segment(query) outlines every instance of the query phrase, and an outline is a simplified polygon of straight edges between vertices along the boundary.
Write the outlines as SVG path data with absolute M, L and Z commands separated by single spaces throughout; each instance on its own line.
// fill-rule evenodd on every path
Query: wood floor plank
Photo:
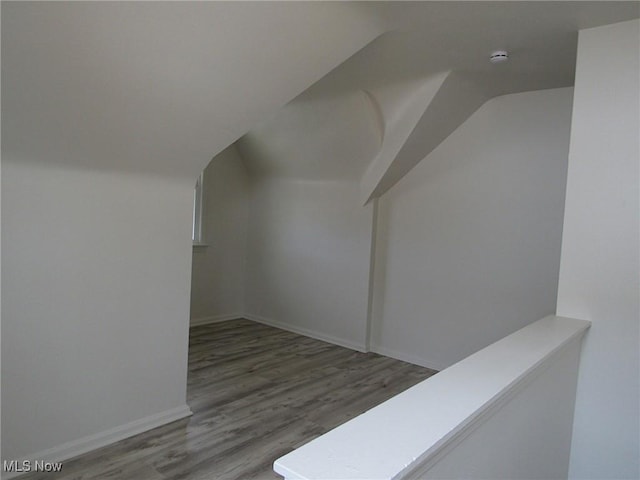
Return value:
M 189 365 L 187 401 L 194 415 L 67 461 L 59 473 L 24 475 L 20 480 L 95 480 L 274 480 L 279 478 L 272 470 L 272 461 L 437 372 L 375 354 L 358 352 L 243 319 L 193 327 L 190 332 Z

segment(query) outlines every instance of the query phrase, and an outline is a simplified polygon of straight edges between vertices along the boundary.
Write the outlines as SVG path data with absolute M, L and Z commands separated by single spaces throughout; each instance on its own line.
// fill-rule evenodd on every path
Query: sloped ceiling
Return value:
M 85 168 L 148 172 L 194 178 L 213 156 L 246 134 L 238 144 L 252 173 L 315 179 L 357 179 L 365 201 L 384 192 L 453 130 L 487 98 L 504 93 L 572 85 L 578 29 L 639 17 L 639 2 L 2 2 L 2 153 L 11 159 Z M 490 65 L 486 58 L 496 47 L 510 50 L 511 58 L 507 65 Z M 442 89 L 426 88 L 444 78 Z
M 316 89 L 312 87 L 278 112 L 272 119 L 257 126 L 237 144 L 242 156 L 251 160 L 249 164 L 255 174 L 297 178 L 309 178 L 318 180 L 357 179 L 379 149 L 382 141 L 381 118 L 374 100 L 367 93 L 360 90 L 345 91 L 326 96 L 316 94 Z
M 384 31 L 378 17 L 359 4 L 299 2 L 2 2 L 2 152 L 5 158 L 81 168 L 117 170 L 196 177 L 210 159 Z
M 369 6 L 386 26 L 387 31 L 319 81 L 307 92 L 291 102 L 281 111 L 258 125 L 239 141 L 238 146 L 252 172 L 307 178 L 355 178 L 359 180 L 363 203 L 387 191 L 488 99 L 498 95 L 525 91 L 569 86 L 573 85 L 578 30 L 638 17 L 640 10 L 639 2 L 382 2 Z M 372 153 L 373 135 L 363 135 L 362 130 L 377 122 L 381 123 L 382 139 L 378 148 Z M 511 56 L 508 63 L 495 65 L 488 61 L 490 52 L 505 48 Z M 351 100 L 365 91 L 379 108 L 365 109 Z M 318 99 L 315 107 L 301 108 L 308 96 Z

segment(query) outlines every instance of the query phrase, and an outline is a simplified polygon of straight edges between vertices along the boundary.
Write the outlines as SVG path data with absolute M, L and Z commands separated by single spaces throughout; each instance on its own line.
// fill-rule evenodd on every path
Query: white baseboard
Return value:
M 385 356 L 409 363 L 434 370 L 440 371 L 445 369 L 448 366 L 440 362 L 436 362 L 420 357 L 395 350 L 375 345 L 370 345 L 370 351 Z
M 190 320 L 190 326 L 197 326 L 221 322 L 243 318 L 243 314 L 237 313 L 232 314 L 224 314 L 199 318 Z
M 364 344 L 359 343 L 325 334 L 317 331 L 284 323 L 252 314 L 245 313 L 242 317 L 253 321 L 277 328 L 316 339 L 361 352 L 366 352 L 366 348 Z
M 184 405 L 156 414 L 95 434 L 83 437 L 24 457 L 19 460 L 19 464 L 24 460 L 30 460 L 33 465 L 34 460 L 53 462 L 60 462 L 108 445 L 113 443 L 192 415 L 190 408 L 185 403 Z M 2 480 L 8 480 L 24 473 L 2 472 Z
M 236 313 L 234 314 L 227 314 L 205 317 L 191 320 L 190 326 L 196 326 L 239 319 L 246 319 L 284 330 L 330 343 L 357 351 L 364 352 L 370 351 L 382 355 L 416 365 L 434 370 L 440 371 L 449 366 L 445 364 L 418 356 L 376 345 L 371 345 L 368 351 L 364 343 L 359 343 L 329 335 L 315 330 L 292 325 L 279 321 L 257 315 L 246 313 Z

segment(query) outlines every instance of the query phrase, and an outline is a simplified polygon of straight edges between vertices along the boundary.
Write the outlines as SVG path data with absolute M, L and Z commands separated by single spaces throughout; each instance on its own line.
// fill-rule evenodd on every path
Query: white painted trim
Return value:
M 60 462 L 94 450 L 147 431 L 190 416 L 192 412 L 187 404 L 178 407 L 145 417 L 123 425 L 75 440 L 26 456 L 19 460 L 19 464 L 24 460 L 40 460 L 54 462 Z M 7 480 L 23 474 L 19 473 L 3 472 L 1 480 Z
M 471 433 L 479 428 L 495 415 L 506 405 L 533 383 L 548 370 L 557 366 L 561 357 L 572 353 L 579 358 L 582 344 L 582 336 L 570 338 L 561 348 L 550 353 L 548 357 L 536 364 L 527 374 L 516 381 L 507 389 L 495 398 L 475 415 L 455 429 L 447 439 L 443 440 L 441 444 L 431 452 L 427 452 L 415 460 L 417 466 L 408 468 L 397 477 L 417 478 L 426 478 L 425 474 L 436 464 L 450 453 L 468 437 Z
M 208 324 L 215 323 L 245 318 L 244 314 L 236 313 L 230 314 L 225 314 L 203 317 L 190 320 L 190 327 Z
M 378 233 L 378 224 L 379 210 L 378 206 L 379 202 L 377 197 L 372 200 L 372 221 L 370 244 L 368 284 L 367 315 L 366 320 L 365 347 L 367 351 L 371 351 L 373 326 L 375 311 L 376 277 L 376 268 Z
M 204 182 L 204 171 L 202 171 L 198 177 L 194 189 L 193 225 L 192 238 L 194 245 L 199 245 L 207 243 L 203 241 L 204 234 L 203 228 L 203 210 L 204 204 L 203 200 Z
M 402 478 L 422 478 L 423 467 L 431 467 L 431 461 L 493 415 L 531 381 L 541 377 L 541 373 L 551 371 L 560 359 L 571 359 L 560 372 L 567 377 L 563 387 L 569 389 L 565 394 L 562 408 L 573 409 L 581 339 L 591 324 L 587 321 L 558 317 L 552 315 L 531 324 L 472 355 L 321 436 L 275 461 L 274 470 L 287 479 L 307 480 L 325 478 L 372 478 L 394 480 Z M 562 444 L 557 446 L 568 453 L 568 445 Z M 570 423 L 568 430 L 563 440 L 570 440 Z M 469 478 L 468 472 L 459 478 Z M 512 478 L 533 478 L 521 476 Z
M 291 325 L 259 316 L 245 313 L 243 318 L 284 330 L 316 339 L 354 350 L 361 352 L 366 352 L 365 344 L 354 342 L 313 330 Z
M 370 351 L 381 355 L 416 365 L 434 370 L 441 371 L 450 366 L 443 363 L 434 361 L 406 353 L 376 345 L 370 345 Z

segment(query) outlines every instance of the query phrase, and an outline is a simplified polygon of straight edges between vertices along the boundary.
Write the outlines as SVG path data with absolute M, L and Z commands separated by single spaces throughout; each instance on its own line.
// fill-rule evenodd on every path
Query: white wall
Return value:
M 640 478 L 639 425 L 640 386 L 639 353 L 640 338 L 639 273 L 639 158 L 640 30 L 639 21 L 634 21 L 582 31 L 579 35 L 576 79 L 558 299 L 558 314 L 591 320 L 592 326 L 585 340 L 578 388 L 571 461 L 570 478 Z
M 529 323 L 555 311 L 571 107 L 572 89 L 564 88 L 497 97 L 484 105 L 380 200 L 376 259 L 372 343 L 373 350 L 434 368 L 444 368 Z
M 408 477 L 414 479 L 485 479 L 529 480 L 536 479 L 557 480 L 566 479 L 569 466 L 572 424 L 582 339 L 578 337 L 545 359 L 542 367 L 529 372 L 528 376 L 511 386 L 512 390 L 496 404 L 488 415 L 479 414 L 480 420 L 461 435 L 457 442 L 453 441 L 449 449 L 445 449 L 420 472 Z M 486 376 L 485 382 L 489 383 L 501 366 L 497 365 L 478 374 L 476 378 Z M 525 345 L 520 350 L 526 356 L 531 345 Z M 474 379 L 467 379 L 467 387 Z M 517 358 L 518 353 L 513 353 L 513 358 Z M 451 402 L 458 400 L 451 397 Z M 500 361 L 505 364 L 503 356 Z
M 244 310 L 244 279 L 249 193 L 248 176 L 242 159 L 237 153 L 233 145 L 215 157 L 205 170 L 204 176 L 202 224 L 203 228 L 203 241 L 207 247 L 193 247 L 191 294 L 191 324 L 241 317 Z
M 264 178 L 253 185 L 249 220 L 245 309 L 248 317 L 363 350 L 365 344 L 368 296 L 369 264 L 373 207 L 359 205 L 357 184 L 353 182 L 282 180 Z
M 99 172 L 18 162 L 4 156 L 2 178 L 2 417 L 3 459 L 17 459 L 54 448 L 52 455 L 75 453 L 88 445 L 94 447 L 103 439 L 113 440 L 117 433 L 110 430 L 122 427 L 124 433 L 175 414 L 189 414 L 185 402 L 189 293 L 192 184 L 148 176 Z
M 288 479 L 423 479 L 538 479 L 559 480 L 567 477 L 581 340 L 590 322 L 550 316 L 527 326 L 388 400 L 275 461 L 274 470 Z
M 384 31 L 374 12 L 349 4 L 305 4 L 189 2 L 184 4 L 84 3 L 2 3 L 2 183 L 2 291 L 3 315 L 2 358 L 2 418 L 3 458 L 13 458 L 53 449 L 57 456 L 74 454 L 122 434 L 168 421 L 172 415 L 189 413 L 185 403 L 187 344 L 192 249 L 190 235 L 193 181 L 210 158 Z

